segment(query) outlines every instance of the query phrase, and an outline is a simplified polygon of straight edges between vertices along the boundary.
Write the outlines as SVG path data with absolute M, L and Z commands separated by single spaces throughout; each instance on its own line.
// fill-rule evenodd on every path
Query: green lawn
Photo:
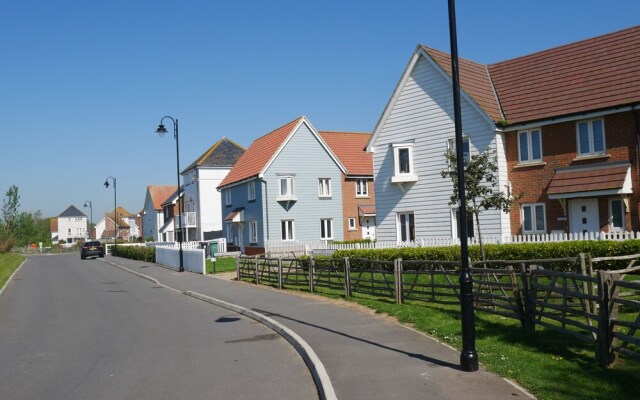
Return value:
M 539 327 L 534 334 L 525 334 L 517 320 L 480 312 L 476 312 L 476 346 L 480 363 L 488 370 L 517 382 L 540 399 L 578 400 L 583 399 L 637 399 L 640 392 L 640 366 L 638 362 L 620 359 L 614 368 L 606 369 L 600 368 L 595 360 L 593 344 L 575 340 L 572 336 Z M 410 302 L 400 305 L 391 299 L 354 293 L 350 300 L 375 310 L 379 313 L 395 316 L 399 321 L 437 338 L 457 349 L 461 349 L 461 326 L 459 306 L 421 304 Z M 344 291 L 317 288 L 317 294 L 333 298 L 344 298 Z M 287 288 L 293 290 L 308 291 L 307 286 L 297 286 L 289 284 Z
M 24 256 L 18 254 L 12 253 L 4 253 L 0 255 L 0 288 L 2 288 L 8 279 L 11 275 L 18 267 L 24 260 Z
M 236 270 L 236 257 L 217 257 L 215 264 L 215 273 L 227 272 Z M 214 273 L 214 263 L 210 260 L 206 260 L 206 265 L 207 273 L 212 274 Z

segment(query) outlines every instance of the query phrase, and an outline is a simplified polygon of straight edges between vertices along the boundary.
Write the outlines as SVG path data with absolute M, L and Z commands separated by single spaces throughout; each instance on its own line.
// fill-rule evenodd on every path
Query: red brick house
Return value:
M 483 235 L 496 236 L 583 232 L 640 231 L 640 153 L 640 25 L 630 28 L 494 64 L 484 65 L 465 59 L 459 59 L 464 151 L 471 156 L 491 149 L 497 155 L 499 189 L 524 194 L 510 214 L 489 210 L 481 215 Z M 381 240 L 409 240 L 457 235 L 457 209 L 449 203 L 450 191 L 438 174 L 447 167 L 442 155 L 452 147 L 454 131 L 451 86 L 451 59 L 449 54 L 424 46 L 418 46 L 404 72 L 373 133 L 367 148 L 373 155 L 376 196 L 377 237 Z M 478 233 L 474 221 L 468 221 L 469 232 Z
M 366 153 L 366 145 L 372 136 L 368 133 L 320 131 L 319 133 L 346 169 L 347 173 L 342 173 L 342 199 L 344 240 L 375 239 L 375 190 L 373 182 L 373 162 L 371 153 Z

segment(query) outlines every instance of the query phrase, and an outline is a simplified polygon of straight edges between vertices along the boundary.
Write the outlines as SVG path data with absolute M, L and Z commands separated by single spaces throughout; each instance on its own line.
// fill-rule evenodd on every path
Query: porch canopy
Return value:
M 240 222 L 244 222 L 244 211 L 243 209 L 239 209 L 231 212 L 224 218 L 224 221 L 229 222 L 233 222 L 237 223 Z
M 562 168 L 557 168 L 548 188 L 547 192 L 549 199 L 564 199 L 584 197 L 606 196 L 632 194 L 631 163 L 624 161 L 622 162 L 610 162 L 586 165 L 581 165 Z

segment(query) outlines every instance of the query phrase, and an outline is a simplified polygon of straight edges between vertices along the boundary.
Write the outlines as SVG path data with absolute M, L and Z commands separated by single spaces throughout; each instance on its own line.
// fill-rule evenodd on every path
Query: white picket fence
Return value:
M 187 247 L 185 247 L 183 243 L 182 249 L 183 257 L 183 270 L 205 275 L 206 273 L 205 254 L 205 250 L 198 247 L 195 248 L 191 246 Z M 156 264 L 162 265 L 175 270 L 179 270 L 180 262 L 180 251 L 179 246 L 170 246 L 155 246 Z
M 323 250 L 379 249 L 411 247 L 427 247 L 460 245 L 459 239 L 455 238 L 440 237 L 438 238 L 426 238 L 409 242 L 381 241 L 357 243 L 333 243 L 329 241 L 318 240 L 314 241 L 267 241 L 266 248 L 266 253 L 288 255 L 286 254 L 309 255 L 314 251 Z M 483 236 L 483 243 L 488 244 L 533 243 L 543 243 L 590 240 L 615 240 L 640 239 L 640 232 L 593 232 L 589 233 L 552 234 L 503 236 Z M 469 238 L 468 245 L 474 245 L 480 244 L 478 238 Z

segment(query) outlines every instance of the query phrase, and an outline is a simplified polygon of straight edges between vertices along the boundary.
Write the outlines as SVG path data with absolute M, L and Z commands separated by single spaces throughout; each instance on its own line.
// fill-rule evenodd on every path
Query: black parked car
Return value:
M 103 245 L 98 241 L 88 241 L 83 244 L 81 251 L 81 259 L 85 260 L 84 259 L 88 257 L 104 257 L 105 251 Z

